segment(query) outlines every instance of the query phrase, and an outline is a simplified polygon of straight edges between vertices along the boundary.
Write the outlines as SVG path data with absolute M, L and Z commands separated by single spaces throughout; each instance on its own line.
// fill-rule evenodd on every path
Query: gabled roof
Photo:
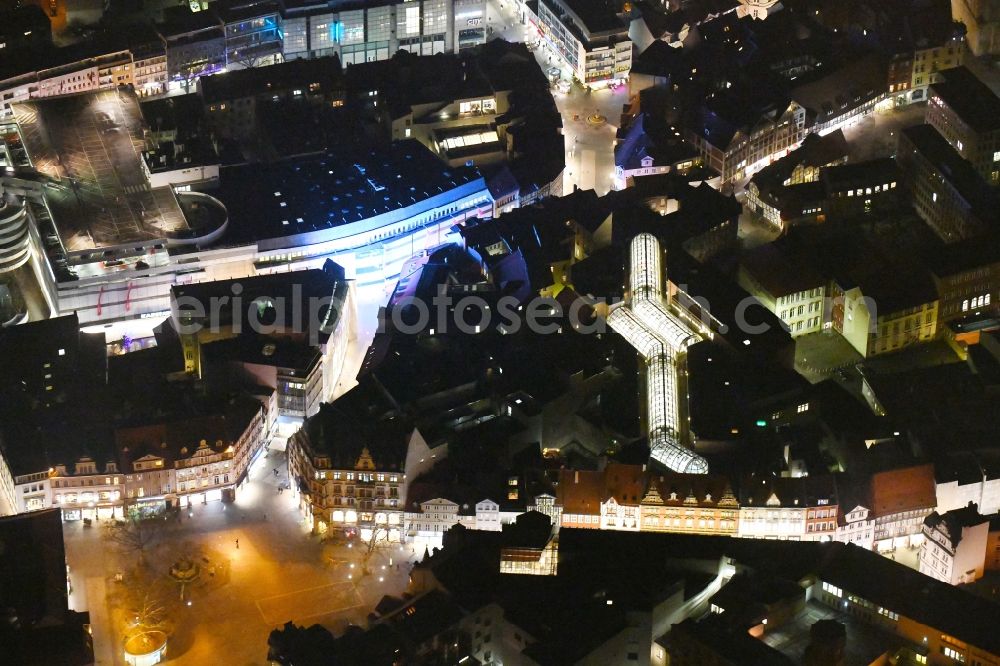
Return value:
M 828 474 L 807 476 L 796 478 L 754 474 L 744 480 L 740 492 L 740 506 L 762 508 L 772 506 L 789 507 L 810 507 L 837 504 L 837 491 L 833 476 Z
M 636 505 L 643 499 L 645 484 L 645 473 L 642 466 L 611 463 L 604 469 L 604 486 L 602 500 L 606 501 L 612 497 L 620 504 Z
M 557 503 L 563 508 L 563 513 L 596 515 L 600 513 L 600 507 L 604 490 L 604 478 L 602 472 L 582 470 L 565 470 L 560 470 L 557 491 Z
M 757 172 L 751 180 L 761 192 L 767 192 L 783 186 L 784 182 L 789 179 L 797 167 L 821 167 L 845 159 L 848 154 L 846 139 L 841 129 L 826 135 L 809 134 L 798 148 Z
M 713 475 L 669 473 L 658 475 L 651 475 L 642 504 L 661 504 L 674 507 L 688 505 L 703 507 L 738 508 L 738 501 L 734 495 L 729 479 L 722 475 Z
M 933 464 L 924 464 L 876 473 L 871 478 L 871 496 L 874 517 L 880 517 L 909 511 L 931 509 L 937 505 Z
M 792 99 L 811 113 L 816 123 L 823 123 L 884 93 L 887 87 L 887 63 L 884 57 L 877 55 L 869 55 L 849 63 L 816 80 L 797 87 L 790 93 Z
M 970 501 L 967 506 L 949 511 L 940 515 L 936 510 L 924 519 L 924 526 L 941 531 L 949 541 L 953 550 L 957 548 L 963 537 L 964 529 L 990 522 L 991 517 L 981 515 L 978 510 L 978 506 Z

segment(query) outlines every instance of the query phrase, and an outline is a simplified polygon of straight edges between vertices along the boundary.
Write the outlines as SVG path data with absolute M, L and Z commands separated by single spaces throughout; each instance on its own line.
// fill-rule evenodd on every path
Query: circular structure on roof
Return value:
M 173 246 L 182 245 L 190 245 L 207 246 L 219 239 L 224 233 L 228 225 L 228 211 L 221 201 L 214 197 L 201 192 L 188 191 L 190 192 L 175 192 L 177 202 L 189 227 L 183 231 L 167 234 L 168 243 Z

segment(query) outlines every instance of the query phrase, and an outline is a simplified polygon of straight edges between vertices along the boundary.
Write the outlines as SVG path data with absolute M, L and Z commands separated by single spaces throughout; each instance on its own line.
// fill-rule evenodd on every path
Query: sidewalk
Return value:
M 116 666 L 122 662 L 118 659 L 119 651 L 115 649 L 114 634 L 108 609 L 106 594 L 106 583 L 104 577 L 90 576 L 83 580 L 86 590 L 87 609 L 90 614 L 90 620 L 92 631 L 95 664 L 99 666 Z

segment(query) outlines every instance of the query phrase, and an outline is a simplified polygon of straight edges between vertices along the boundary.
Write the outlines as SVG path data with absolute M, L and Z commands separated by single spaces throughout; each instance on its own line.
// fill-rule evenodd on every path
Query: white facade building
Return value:
M 603 85 L 627 79 L 631 69 L 633 45 L 628 35 L 628 25 L 618 14 L 619 9 L 603 0 L 539 0 L 536 29 L 576 78 L 587 86 Z
M 1000 512 L 1000 475 L 994 470 L 981 469 L 977 478 L 959 479 L 947 481 L 937 481 L 935 487 L 937 502 L 937 511 L 942 513 L 967 506 L 969 502 L 975 503 L 983 515 L 990 515 Z
M 984 574 L 990 519 L 979 514 L 974 503 L 962 508 L 943 513 L 933 512 L 923 523 L 923 539 L 919 553 L 919 572 L 953 585 L 972 583 Z
M 806 533 L 806 507 L 783 507 L 777 497 L 773 495 L 764 506 L 740 506 L 737 537 L 788 540 L 804 540 Z
M 425 546 L 432 549 L 441 547 L 444 534 L 458 523 L 468 529 L 491 531 L 501 531 L 500 507 L 498 503 L 489 499 L 481 500 L 473 506 L 458 503 L 445 498 L 438 497 L 419 503 L 419 511 L 408 511 L 405 516 L 406 526 L 406 540 L 419 546 Z
M 613 496 L 601 503 L 600 529 L 611 529 L 629 531 L 640 531 L 640 509 L 638 501 L 633 504 L 619 503 Z
M 868 550 L 872 549 L 874 545 L 874 520 L 870 517 L 871 511 L 866 506 L 858 505 L 843 514 L 843 522 L 837 525 L 834 540 L 845 543 L 852 543 Z
M 225 492 L 235 493 L 245 470 L 263 450 L 267 442 L 267 409 L 263 405 L 248 420 L 245 429 L 234 441 L 217 440 L 213 448 L 204 440 L 188 448 L 173 441 L 169 427 L 154 426 L 137 429 L 161 441 L 146 449 L 143 455 L 131 461 L 131 469 L 121 472 L 117 462 L 109 461 L 100 466 L 91 457 L 83 456 L 74 464 L 59 464 L 50 469 L 13 477 L 12 495 L 13 514 L 51 508 L 61 508 L 64 520 L 104 520 L 124 517 L 125 506 L 164 505 L 169 501 L 179 506 L 223 498 Z M 7 469 L 0 455 L 0 472 Z M 122 456 L 128 459 L 130 451 L 125 450 Z

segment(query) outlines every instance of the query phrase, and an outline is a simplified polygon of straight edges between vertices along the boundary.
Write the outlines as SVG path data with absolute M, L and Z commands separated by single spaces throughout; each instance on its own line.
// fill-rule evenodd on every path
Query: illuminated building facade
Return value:
M 485 42 L 486 9 L 483 0 L 411 0 L 390 2 L 370 2 L 361 7 L 334 9 L 328 2 L 307 2 L 294 7 L 286 7 L 282 17 L 283 37 L 282 56 L 286 60 L 338 55 L 344 65 L 388 59 L 400 49 L 422 56 L 459 51 Z
M 920 572 L 951 585 L 970 584 L 981 578 L 984 573 L 990 523 L 990 518 L 980 514 L 976 505 L 972 503 L 964 507 L 940 514 L 936 511 L 930 514 L 924 521 L 922 532 L 924 541 L 920 545 L 918 565 Z
M 22 200 L 40 234 L 55 241 L 47 251 L 51 271 L 40 272 L 41 294 L 52 303 L 51 311 L 76 311 L 84 325 L 167 315 L 170 309 L 169 290 L 174 285 L 321 267 L 327 258 L 335 258 L 360 285 L 386 282 L 419 248 L 439 246 L 465 218 L 492 216 L 492 199 L 482 175 L 472 166 L 447 167 L 417 141 L 401 141 L 382 151 L 357 155 L 312 155 L 261 167 L 257 165 L 225 169 L 218 182 L 194 185 L 207 191 L 188 191 L 192 185 L 151 188 L 138 157 L 123 148 L 114 163 L 129 185 L 85 189 L 80 197 L 103 213 L 82 232 L 86 209 L 70 195 L 72 181 L 89 184 L 94 176 L 60 168 L 51 136 L 101 162 L 109 159 L 100 142 L 82 143 L 75 119 L 98 122 L 104 112 L 120 118 L 120 141 L 142 142 L 144 123 L 135 96 L 104 91 L 59 99 L 58 111 L 48 100 L 18 105 L 19 123 L 16 135 L 22 138 L 29 163 L 41 176 L 6 176 L 0 179 L 2 192 Z M 144 224 L 132 224 L 137 209 L 143 210 Z
M 631 69 L 633 45 L 628 35 L 628 25 L 619 15 L 620 8 L 604 0 L 540 0 L 537 5 L 538 11 L 536 26 L 540 34 L 559 56 L 577 79 L 588 86 L 626 79 Z
M 725 477 L 702 475 L 676 475 L 650 476 L 648 487 L 640 505 L 642 531 L 666 532 L 736 536 L 739 519 L 739 503 Z
M 362 398 L 363 387 L 356 387 L 333 403 L 325 403 L 287 442 L 289 477 L 301 511 L 315 533 L 341 533 L 347 536 L 357 534 L 363 539 L 398 542 L 405 539 L 405 505 L 408 477 L 415 477 L 430 468 L 432 455 L 418 430 L 409 430 L 396 419 L 369 421 L 358 416 L 350 406 Z
M 688 346 L 707 333 L 707 327 L 693 328 L 665 306 L 663 300 L 661 252 L 658 240 L 652 235 L 644 233 L 636 236 L 630 245 L 630 297 L 626 304 L 613 310 L 608 316 L 608 324 L 637 350 L 644 361 L 646 376 L 647 427 L 651 458 L 674 471 L 690 473 L 708 473 L 707 462 L 682 443 L 681 398 L 678 386 L 678 361 Z

